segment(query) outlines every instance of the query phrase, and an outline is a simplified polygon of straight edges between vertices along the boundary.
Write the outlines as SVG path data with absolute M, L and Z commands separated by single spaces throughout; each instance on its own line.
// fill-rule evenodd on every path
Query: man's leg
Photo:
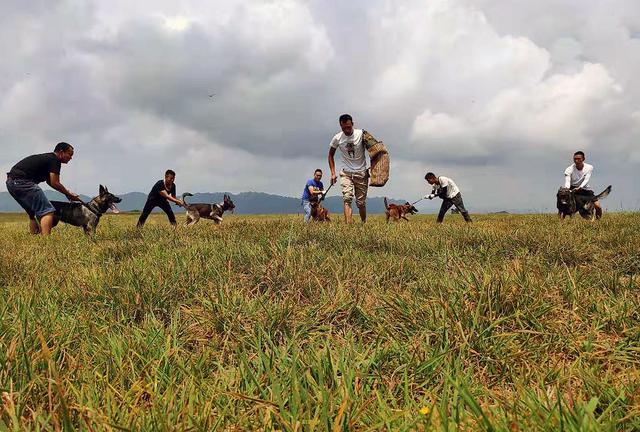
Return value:
M 38 218 L 40 226 L 39 229 L 39 233 L 43 235 L 50 235 L 52 229 L 55 223 L 54 218 L 56 209 L 47 198 L 43 190 L 37 185 L 33 184 L 29 189 L 27 198 L 32 210 L 29 213 L 30 217 Z M 32 228 L 33 224 L 30 220 L 30 231 Z
M 50 235 L 53 225 L 54 217 L 54 213 L 52 212 L 41 216 L 40 221 L 41 234 L 44 235 Z
M 352 206 L 351 202 L 344 201 L 344 212 L 345 222 L 347 223 L 351 223 L 352 221 L 352 215 L 353 213 Z
M 439 211 L 439 213 L 437 219 L 437 223 L 442 223 L 447 212 L 451 207 L 454 203 L 448 198 L 444 198 Z
M 602 216 L 603 211 L 601 205 L 599 201 L 595 201 L 594 204 L 595 209 L 595 213 L 596 219 L 600 219 Z
M 147 200 L 140 216 L 137 224 L 137 228 L 142 228 L 144 225 L 148 217 L 153 209 L 157 204 L 155 201 L 151 200 Z
M 36 202 L 42 202 L 42 198 L 38 192 L 42 192 L 38 186 L 30 182 L 7 180 L 6 184 L 7 190 L 14 199 L 26 212 L 29 218 L 29 232 L 34 235 L 40 234 L 41 231 L 33 208 Z
M 40 233 L 43 235 L 50 235 L 52 229 L 55 223 L 54 218 L 56 209 L 46 197 L 46 196 L 40 187 L 36 185 L 33 191 L 34 195 L 33 200 L 33 210 L 36 217 L 40 219 Z
M 340 183 L 342 191 L 344 206 L 344 215 L 346 223 L 352 223 L 352 216 L 353 212 L 352 207 L 352 202 L 354 195 L 354 186 L 353 181 L 351 177 L 342 172 L 340 174 Z
M 363 177 L 354 177 L 353 181 L 355 193 L 356 203 L 358 207 L 361 220 L 362 223 L 365 223 L 367 215 L 366 212 L 366 201 L 368 189 L 368 176 L 366 175 Z
M 176 227 L 177 224 L 176 219 L 170 204 L 167 200 L 162 199 L 158 202 L 158 206 L 164 211 L 173 227 Z
M 468 212 L 464 206 L 463 200 L 461 196 L 461 193 L 459 193 L 454 197 L 452 198 L 452 202 L 459 211 L 463 217 L 466 222 L 472 222 L 472 221 L 468 213 Z
M 304 222 L 307 223 L 309 222 L 311 215 L 311 205 L 309 201 L 303 199 L 302 204 L 304 212 Z
M 357 208 L 359 209 L 359 213 L 361 220 L 362 224 L 366 222 L 367 213 L 366 215 L 366 205 L 362 205 L 364 206 Z
M 36 219 L 35 218 L 30 216 L 30 220 L 29 227 L 30 233 L 34 235 L 40 234 L 40 227 Z

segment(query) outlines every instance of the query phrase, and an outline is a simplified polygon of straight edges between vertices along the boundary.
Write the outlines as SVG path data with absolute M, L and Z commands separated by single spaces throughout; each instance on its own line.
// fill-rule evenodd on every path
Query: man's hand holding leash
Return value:
M 73 192 L 71 192 L 69 191 L 66 195 L 65 193 L 66 198 L 70 201 L 82 202 L 82 201 L 79 195 Z
M 320 196 L 319 201 L 323 201 L 326 197 L 327 194 L 334 184 L 333 182 L 332 182 L 329 187 L 320 194 Z

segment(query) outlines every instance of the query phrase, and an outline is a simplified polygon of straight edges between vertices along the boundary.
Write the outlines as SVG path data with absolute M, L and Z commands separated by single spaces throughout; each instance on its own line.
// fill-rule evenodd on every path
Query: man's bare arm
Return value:
M 171 201 L 180 206 L 184 206 L 184 203 L 180 200 L 170 195 L 169 193 L 164 190 L 162 190 L 161 192 L 160 190 L 160 195 L 165 198 Z
M 328 157 L 328 161 L 330 169 L 331 175 L 331 183 L 332 185 L 336 183 L 337 177 L 335 171 L 335 165 L 334 156 L 336 152 L 336 148 L 331 147 L 329 151 Z
M 63 185 L 61 183 L 59 174 L 50 172 L 49 175 L 49 179 L 47 180 L 47 184 L 56 190 L 63 194 L 71 201 L 81 201 L 79 195 L 70 191 Z
M 308 190 L 311 195 L 321 195 L 325 192 L 322 190 L 316 190 L 312 187 L 314 186 L 308 186 Z

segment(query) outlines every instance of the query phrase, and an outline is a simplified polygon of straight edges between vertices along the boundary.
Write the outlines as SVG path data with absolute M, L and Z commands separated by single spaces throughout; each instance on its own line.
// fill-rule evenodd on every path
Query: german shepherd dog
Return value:
M 54 216 L 53 226 L 56 226 L 60 221 L 75 226 L 82 227 L 86 235 L 94 235 L 98 224 L 102 215 L 110 208 L 114 214 L 120 213 L 115 203 L 120 203 L 122 199 L 110 193 L 106 187 L 99 185 L 99 195 L 94 197 L 88 204 L 73 202 L 50 201 L 56 210 Z
M 398 222 L 402 219 L 407 220 L 406 214 L 415 214 L 419 212 L 413 205 L 408 202 L 402 205 L 388 204 L 386 196 L 384 199 L 386 219 L 387 223 L 389 222 L 389 219 L 393 219 L 393 221 Z
M 315 200 L 310 202 L 311 210 L 311 217 L 314 222 L 331 222 L 329 215 L 329 211 L 325 208 L 321 204 L 320 200 Z
M 217 224 L 221 223 L 223 219 L 222 216 L 225 211 L 233 211 L 235 206 L 229 195 L 224 194 L 223 202 L 215 204 L 201 203 L 194 203 L 190 204 L 186 202 L 185 197 L 194 195 L 190 193 L 186 192 L 182 194 L 182 200 L 184 203 L 184 207 L 186 210 L 186 217 L 185 226 L 191 226 L 198 222 L 200 218 L 211 219 Z
M 588 196 L 588 195 L 578 193 L 565 187 L 560 187 L 557 193 L 557 202 L 558 214 L 561 219 L 563 219 L 567 216 L 572 217 L 577 211 L 584 219 L 595 220 L 595 202 L 608 196 L 612 190 L 612 186 L 610 184 L 604 191 L 597 195 Z

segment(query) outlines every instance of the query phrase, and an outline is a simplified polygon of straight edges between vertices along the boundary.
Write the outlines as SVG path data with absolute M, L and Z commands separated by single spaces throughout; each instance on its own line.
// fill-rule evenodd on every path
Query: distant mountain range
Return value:
M 301 202 L 299 198 L 289 197 L 256 192 L 245 192 L 237 194 L 229 194 L 236 205 L 235 214 L 294 214 L 302 212 Z M 140 211 L 144 206 L 148 194 L 138 192 L 132 192 L 119 195 L 123 202 L 117 205 L 121 211 Z M 223 200 L 223 191 L 213 193 L 195 193 L 193 197 L 188 197 L 186 201 L 191 202 L 219 203 Z M 21 208 L 8 192 L 0 192 L 0 212 L 21 212 Z M 338 196 L 331 196 L 325 200 L 324 205 L 331 213 L 342 213 L 342 198 Z M 383 198 L 376 197 L 367 199 L 367 209 L 369 213 L 384 213 L 384 205 Z M 56 191 L 46 190 L 45 193 L 50 200 L 67 201 L 65 197 Z M 389 203 L 402 203 L 406 201 L 389 199 Z M 92 198 L 81 194 L 82 199 L 87 202 Z M 175 206 L 174 211 L 179 208 Z

